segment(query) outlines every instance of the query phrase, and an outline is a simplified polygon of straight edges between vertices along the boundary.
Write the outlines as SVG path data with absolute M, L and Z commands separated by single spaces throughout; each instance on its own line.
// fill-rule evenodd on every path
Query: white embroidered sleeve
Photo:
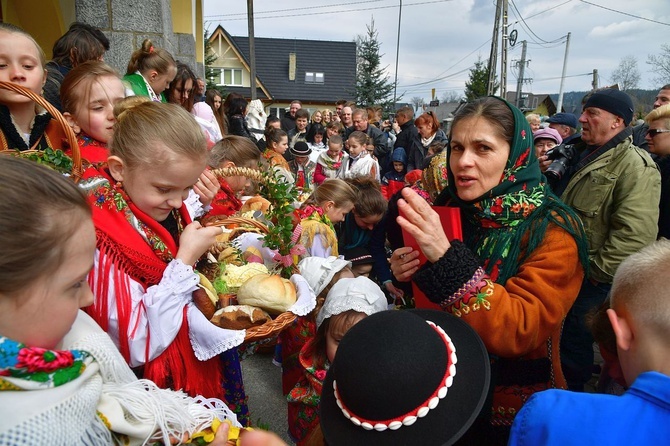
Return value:
M 182 324 L 184 306 L 191 301 L 192 292 L 196 289 L 199 279 L 190 266 L 185 265 L 179 260 L 173 260 L 168 265 L 159 284 L 150 287 L 145 291 L 143 286 L 128 276 L 131 299 L 131 312 L 128 333 L 130 352 L 130 362 L 131 368 L 146 363 L 146 353 L 151 361 L 166 349 L 175 338 Z M 100 280 L 108 280 L 109 288 L 109 324 L 108 333 L 118 347 L 119 346 L 118 319 L 115 296 L 113 268 L 105 278 L 96 277 L 95 273 L 98 269 L 101 254 L 97 250 L 93 272 L 93 291 L 97 288 L 96 283 Z M 147 353 L 147 338 L 149 342 Z

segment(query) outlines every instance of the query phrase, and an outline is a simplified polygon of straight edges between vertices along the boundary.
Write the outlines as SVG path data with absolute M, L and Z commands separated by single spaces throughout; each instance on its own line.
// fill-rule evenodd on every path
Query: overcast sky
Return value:
M 636 56 L 641 76 L 640 88 L 656 89 L 647 59 L 648 54 L 659 54 L 661 43 L 670 44 L 670 0 L 509 0 L 509 31 L 516 30 L 518 34 L 517 44 L 509 49 L 507 91 L 516 91 L 518 71 L 514 63 L 521 58 L 521 40 L 528 41 L 526 60 L 530 60 L 523 77 L 533 81 L 524 84 L 523 90 L 537 94 L 559 92 L 565 50 L 565 35 L 571 33 L 564 92 L 590 90 L 593 69 L 598 69 L 600 86 L 609 84 L 612 73 L 624 56 Z M 416 95 L 429 101 L 432 87 L 438 99 L 447 91 L 462 92 L 470 70 L 479 56 L 484 60 L 489 58 L 495 15 L 495 0 L 404 0 L 402 5 L 398 73 L 398 95 L 407 101 Z M 396 49 L 400 0 L 344 0 L 338 1 L 312 0 L 254 0 L 255 37 L 295 38 L 320 40 L 351 41 L 358 35 L 366 33 L 366 26 L 373 19 L 379 35 L 383 63 L 391 80 L 395 77 Z M 219 23 L 233 36 L 248 36 L 245 0 L 204 0 L 205 28 L 213 31 Z

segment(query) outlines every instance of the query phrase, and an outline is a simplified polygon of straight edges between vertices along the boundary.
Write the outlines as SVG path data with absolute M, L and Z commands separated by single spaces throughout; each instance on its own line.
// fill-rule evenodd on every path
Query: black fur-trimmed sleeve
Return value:
M 462 286 L 472 279 L 474 275 L 480 267 L 480 262 L 476 255 L 460 241 L 456 240 L 451 242 L 451 246 L 444 255 L 435 263 L 426 262 L 414 275 L 413 280 L 430 301 L 440 303 L 457 292 Z

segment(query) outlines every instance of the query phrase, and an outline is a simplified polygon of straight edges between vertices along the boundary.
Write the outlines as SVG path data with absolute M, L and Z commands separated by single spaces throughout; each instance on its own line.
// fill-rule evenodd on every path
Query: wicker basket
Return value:
M 279 315 L 271 321 L 259 326 L 256 326 L 246 329 L 245 339 L 245 343 L 257 341 L 270 338 L 279 334 L 282 330 L 295 321 L 296 315 L 287 311 Z M 227 217 L 227 218 L 212 220 L 205 224 L 208 226 L 214 226 L 241 225 L 253 227 L 259 229 L 263 235 L 267 232 L 267 226 L 260 222 L 253 219 L 238 217 Z M 209 276 L 213 271 L 202 271 L 205 275 Z M 295 273 L 298 272 L 297 267 L 294 266 Z
M 244 176 L 254 181 L 261 182 L 265 181 L 262 174 L 259 170 L 249 168 L 239 167 L 233 167 L 229 168 L 225 168 L 213 169 L 212 172 L 215 176 L 223 178 L 223 177 L 240 176 Z
M 83 172 L 82 167 L 82 161 L 80 151 L 78 145 L 76 136 L 71 128 L 61 113 L 44 98 L 30 90 L 10 82 L 4 82 L 0 81 L 0 89 L 8 90 L 22 95 L 27 97 L 47 110 L 52 117 L 57 121 L 62 128 L 66 136 L 67 141 L 71 149 L 71 156 L 73 163 L 71 175 L 74 181 L 78 182 L 81 178 Z M 13 150 L 7 150 L 0 147 L 0 153 L 5 152 L 12 154 L 16 152 Z M 20 152 L 23 154 L 37 153 L 37 150 L 29 150 Z

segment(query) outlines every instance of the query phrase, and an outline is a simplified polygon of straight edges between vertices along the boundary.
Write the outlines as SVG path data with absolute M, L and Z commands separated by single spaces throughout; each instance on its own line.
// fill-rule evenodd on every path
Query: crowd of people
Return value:
M 14 83 L 42 96 L 61 112 L 74 133 L 84 162 L 79 183 L 32 161 L 0 156 L 0 413 L 0 444 L 225 444 L 237 428 L 251 425 L 239 352 L 245 333 L 217 327 L 192 303 L 201 279 L 195 267 L 215 242 L 221 228 L 202 224 L 207 218 L 236 216 L 257 189 L 248 171 L 273 170 L 278 180 L 302 192 L 291 218 L 298 249 L 289 258 L 315 298 L 315 307 L 279 333 L 274 360 L 281 368 L 290 437 L 297 445 L 386 444 L 662 444 L 670 433 L 669 303 L 663 299 L 670 272 L 670 148 L 670 84 L 662 87 L 644 123 L 633 126 L 634 106 L 628 94 L 609 87 L 586 95 L 581 116 L 560 112 L 543 121 L 496 96 L 481 98 L 461 106 L 446 133 L 434 113 L 401 107 L 385 120 L 381 107 L 365 107 L 343 100 L 310 113 L 296 99 L 283 116 L 267 116 L 261 102 L 207 88 L 190 67 L 147 39 L 131 55 L 123 77 L 102 61 L 110 41 L 95 27 L 76 22 L 54 45 L 51 62 L 28 32 L 0 22 L 0 81 Z M 27 150 L 61 149 L 71 155 L 61 124 L 24 94 L 0 91 L 0 137 L 4 148 Z M 243 433 L 239 444 L 284 445 L 277 435 L 256 430 Z M 454 211 L 463 236 L 451 238 L 439 214 L 446 206 Z M 597 393 L 584 393 L 595 369 L 594 344 L 602 352 Z M 416 290 L 425 295 L 429 309 L 411 309 Z M 240 168 L 227 177 L 213 174 L 218 168 Z

